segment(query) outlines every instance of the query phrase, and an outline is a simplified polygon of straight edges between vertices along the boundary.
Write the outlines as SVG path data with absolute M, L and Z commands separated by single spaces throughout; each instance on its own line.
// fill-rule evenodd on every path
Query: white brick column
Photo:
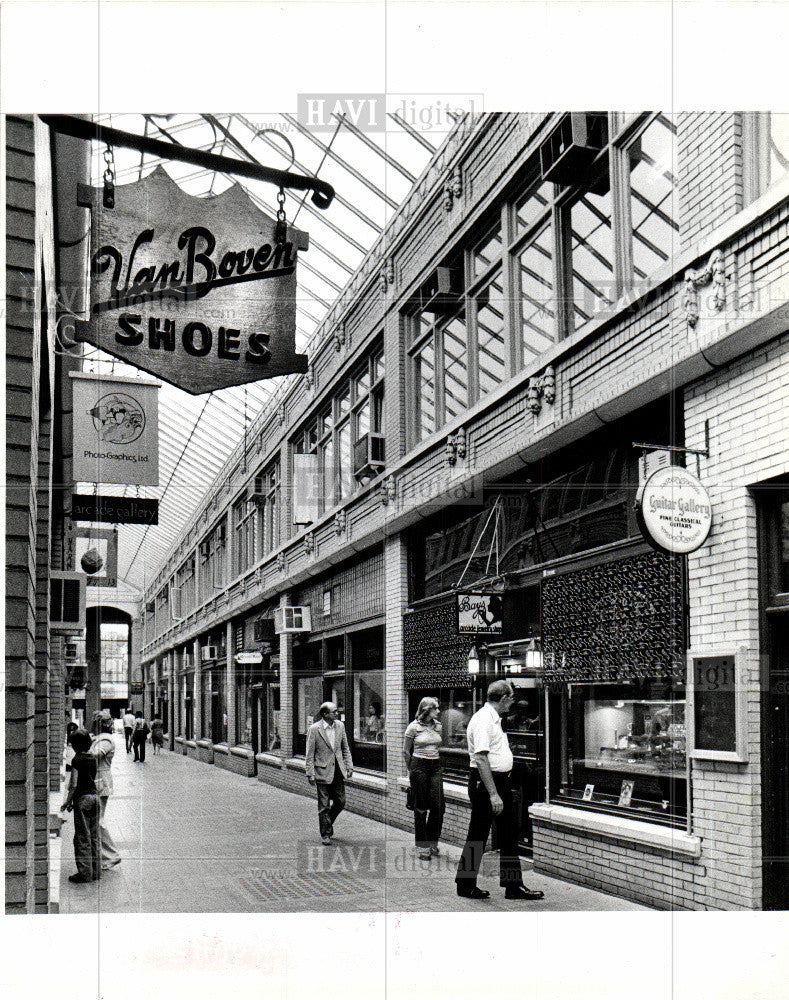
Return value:
M 236 681 L 236 671 L 233 626 L 230 620 L 226 624 L 226 676 L 227 740 L 228 746 L 236 745 L 236 693 L 235 689 Z
M 404 687 L 403 612 L 407 604 L 408 595 L 407 590 L 408 583 L 406 547 L 401 536 L 397 535 L 384 541 L 385 616 L 386 716 L 386 752 L 387 785 L 392 802 L 397 804 L 402 796 L 397 781 L 404 772 L 402 757 L 403 735 L 408 722 L 408 707 Z
M 280 733 L 281 751 L 285 757 L 291 757 L 293 752 L 294 707 L 293 702 L 293 635 L 282 633 L 279 637 L 280 671 Z M 284 592 L 280 597 L 280 607 L 288 606 L 290 599 L 290 592 Z
M 197 740 L 202 738 L 202 709 L 201 702 L 202 698 L 200 641 L 198 637 L 193 643 L 194 679 L 193 702 L 193 738 Z

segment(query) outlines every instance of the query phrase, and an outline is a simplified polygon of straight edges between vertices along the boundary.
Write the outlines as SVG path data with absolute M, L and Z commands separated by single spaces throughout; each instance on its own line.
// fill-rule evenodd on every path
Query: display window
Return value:
M 482 703 L 479 696 L 472 687 L 431 690 L 418 690 L 409 692 L 409 720 L 414 719 L 419 703 L 423 697 L 434 697 L 438 699 L 440 711 L 439 720 L 442 726 L 442 745 L 439 751 L 445 778 L 464 780 L 468 777 L 469 757 L 466 739 L 466 729 L 471 717 Z
M 194 673 L 189 673 L 181 676 L 181 698 L 184 712 L 183 723 L 183 734 L 184 738 L 190 740 L 194 739 L 194 718 L 193 709 L 194 687 Z
M 357 766 L 383 771 L 385 767 L 386 686 L 383 665 L 383 651 L 384 631 L 382 627 L 377 627 L 348 634 L 350 658 L 350 685 L 351 703 L 349 707 L 349 717 L 346 727 Z
M 235 741 L 236 745 L 252 750 L 253 706 L 252 683 L 252 672 L 248 669 L 242 670 L 236 676 L 236 697 L 235 708 L 236 726 Z
M 684 687 L 664 681 L 646 680 L 630 684 L 570 685 L 560 702 L 562 739 L 558 798 L 575 805 L 623 813 L 672 825 L 684 822 L 687 811 L 686 705 Z

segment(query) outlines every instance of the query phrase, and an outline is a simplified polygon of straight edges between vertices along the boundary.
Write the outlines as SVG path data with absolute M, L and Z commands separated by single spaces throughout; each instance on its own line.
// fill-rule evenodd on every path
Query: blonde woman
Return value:
M 409 773 L 414 802 L 415 840 L 419 858 L 426 861 L 439 853 L 437 844 L 441 833 L 444 811 L 443 778 L 439 754 L 439 748 L 442 742 L 442 729 L 438 717 L 440 713 L 437 698 L 427 697 L 421 700 L 414 721 L 410 723 L 405 732 L 403 754 Z

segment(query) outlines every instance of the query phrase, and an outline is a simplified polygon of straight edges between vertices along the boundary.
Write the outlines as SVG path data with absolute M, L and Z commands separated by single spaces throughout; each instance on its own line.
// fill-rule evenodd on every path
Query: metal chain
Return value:
M 105 163 L 105 168 L 103 176 L 104 185 L 103 200 L 104 207 L 109 209 L 114 208 L 115 202 L 115 173 L 114 150 L 112 146 L 107 144 L 104 151 L 103 156 Z
M 280 187 L 277 196 L 277 201 L 278 205 L 276 231 L 275 237 L 278 245 L 286 243 L 287 234 L 285 206 L 285 192 L 283 187 Z

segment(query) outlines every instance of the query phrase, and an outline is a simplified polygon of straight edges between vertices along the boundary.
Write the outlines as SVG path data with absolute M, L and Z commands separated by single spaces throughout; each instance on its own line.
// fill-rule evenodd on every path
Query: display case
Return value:
M 623 686 L 606 691 L 605 686 L 571 686 L 566 706 L 566 753 L 562 762 L 562 778 L 559 796 L 583 807 L 640 814 L 644 817 L 671 824 L 680 822 L 687 813 L 687 787 L 686 703 L 684 694 L 664 693 L 656 698 L 654 688 L 659 685 L 646 683 L 643 691 L 628 690 L 636 685 Z

